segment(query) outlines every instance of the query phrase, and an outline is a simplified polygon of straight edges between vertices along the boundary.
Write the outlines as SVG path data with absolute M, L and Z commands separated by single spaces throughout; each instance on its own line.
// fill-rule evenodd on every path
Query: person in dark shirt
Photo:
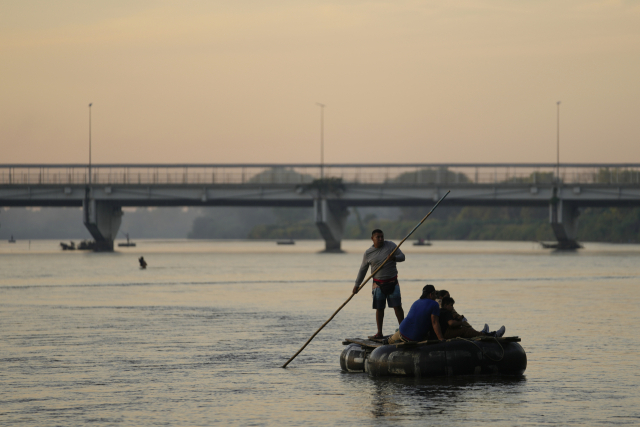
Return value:
M 498 331 L 490 332 L 484 332 L 478 331 L 470 327 L 463 327 L 463 321 L 455 320 L 454 313 L 454 308 L 455 300 L 450 297 L 444 297 L 442 300 L 442 305 L 439 318 L 440 326 L 445 339 L 450 339 L 458 337 L 466 338 L 470 338 L 478 336 L 487 336 L 502 337 L 507 329 L 503 325 Z
M 462 323 L 461 327 L 472 327 L 468 322 L 464 315 L 458 314 L 454 308 L 452 311 L 454 321 L 455 320 L 463 322 Z M 439 306 L 442 307 L 442 302 L 443 298 L 447 297 L 451 297 L 450 293 L 446 290 L 438 290 L 436 293 L 436 302 L 438 302 Z M 483 330 L 483 332 L 487 332 L 488 330 Z
M 438 305 L 435 301 L 435 289 L 433 285 L 426 285 L 419 300 L 415 301 L 411 307 L 408 314 L 401 323 L 399 329 L 388 341 L 389 344 L 411 341 L 422 341 L 430 339 L 444 340 L 440 327 L 439 319 L 440 311 Z

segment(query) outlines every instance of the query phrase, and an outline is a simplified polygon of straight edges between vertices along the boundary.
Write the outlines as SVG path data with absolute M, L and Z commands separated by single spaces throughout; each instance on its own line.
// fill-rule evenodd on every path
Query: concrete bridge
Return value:
M 326 251 L 339 251 L 348 213 L 348 207 L 375 206 L 423 206 L 427 210 L 447 190 L 452 190 L 444 205 L 453 206 L 549 206 L 550 223 L 558 242 L 558 247 L 571 249 L 579 246 L 575 240 L 575 228 L 578 209 L 582 207 L 640 206 L 640 164 L 451 164 L 253 164 L 101 164 L 90 166 L 76 164 L 62 165 L 28 164 L 0 165 L 0 206 L 84 206 L 84 223 L 94 238 L 100 250 L 113 250 L 113 242 L 118 231 L 124 206 L 250 206 L 314 207 L 316 225 L 325 241 Z

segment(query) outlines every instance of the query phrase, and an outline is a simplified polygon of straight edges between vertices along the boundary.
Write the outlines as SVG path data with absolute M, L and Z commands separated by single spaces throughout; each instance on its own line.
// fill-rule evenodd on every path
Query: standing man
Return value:
M 372 233 L 373 246 L 366 250 L 353 289 L 353 293 L 356 294 L 370 266 L 373 273 L 385 260 L 388 260 L 380 270 L 373 276 L 373 287 L 372 291 L 373 299 L 373 307 L 376 311 L 377 334 L 368 338 L 379 339 L 383 338 L 383 334 L 382 330 L 384 318 L 384 312 L 387 302 L 389 307 L 393 307 L 399 324 L 404 320 L 404 313 L 401 303 L 401 297 L 399 285 L 397 278 L 398 272 L 396 267 L 396 263 L 405 261 L 405 256 L 398 248 L 392 257 L 391 254 L 397 245 L 390 241 L 385 241 L 383 232 L 379 229 L 375 229 Z

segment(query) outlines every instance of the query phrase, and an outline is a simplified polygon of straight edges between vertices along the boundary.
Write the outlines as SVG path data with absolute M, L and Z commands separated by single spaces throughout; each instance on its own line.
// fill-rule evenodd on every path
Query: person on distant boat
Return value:
M 455 320 L 453 315 L 454 311 L 453 307 L 456 301 L 449 297 L 445 297 L 442 301 L 442 306 L 439 320 L 441 329 L 445 339 L 450 339 L 458 337 L 469 338 L 480 336 L 485 336 L 502 337 L 507 329 L 503 326 L 495 332 L 489 332 L 489 326 L 485 324 L 485 328 L 481 331 L 477 331 L 471 327 L 463 327 L 463 321 Z
M 398 274 L 396 263 L 405 261 L 405 256 L 398 247 L 392 258 L 391 254 L 397 245 L 390 241 L 385 241 L 383 231 L 379 229 L 372 230 L 371 238 L 373 245 L 365 251 L 363 258 L 355 283 L 353 290 L 354 295 L 358 292 L 358 289 L 365 277 L 370 266 L 373 273 L 386 259 L 387 261 L 381 269 L 374 275 L 372 287 L 373 307 L 376 311 L 376 315 L 377 333 L 369 338 L 380 339 L 384 337 L 382 332 L 384 317 L 384 313 L 386 305 L 393 308 L 399 324 L 404 320 L 404 312 L 402 307 L 400 289 L 397 278 Z
M 422 341 L 432 339 L 444 340 L 440 324 L 440 308 L 435 300 L 436 296 L 436 291 L 433 285 L 427 284 L 424 288 L 419 300 L 415 301 L 412 305 L 406 318 L 402 321 L 398 330 L 388 340 L 388 344 L 394 344 L 411 341 Z
M 146 269 L 147 265 L 146 260 L 145 262 L 144 257 L 141 256 L 138 261 L 139 261 L 140 266 L 142 269 Z

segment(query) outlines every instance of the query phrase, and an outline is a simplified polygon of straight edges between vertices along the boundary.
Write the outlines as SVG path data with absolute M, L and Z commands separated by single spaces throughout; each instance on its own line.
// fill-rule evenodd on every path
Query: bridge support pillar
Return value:
M 347 208 L 325 199 L 314 199 L 315 222 L 325 242 L 325 252 L 341 253 L 341 242 L 345 229 L 348 213 Z
M 553 245 L 554 248 L 564 250 L 571 250 L 578 249 L 582 247 L 575 239 L 576 231 L 576 224 L 579 213 L 576 206 L 561 199 L 556 199 L 555 202 L 550 204 L 550 223 L 557 240 L 557 245 Z
M 85 198 L 83 206 L 84 214 L 83 216 L 84 224 L 93 237 L 96 243 L 95 251 L 113 251 L 114 247 L 114 242 L 120 226 L 123 213 L 120 206 L 116 206 L 107 202 L 97 201 L 95 199 Z

